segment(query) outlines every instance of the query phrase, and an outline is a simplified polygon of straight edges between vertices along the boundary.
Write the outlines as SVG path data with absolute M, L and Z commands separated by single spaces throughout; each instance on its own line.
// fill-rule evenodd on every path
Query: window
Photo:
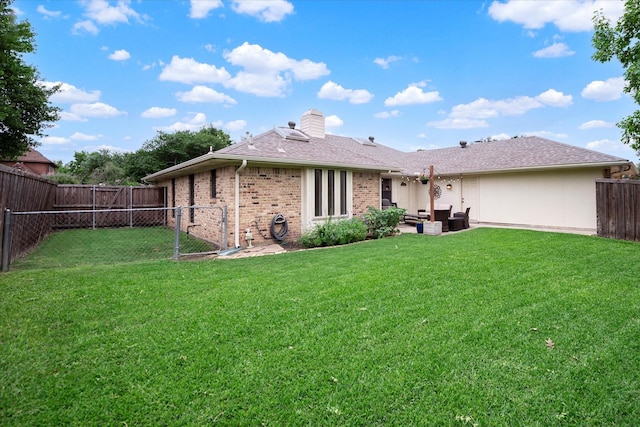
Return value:
M 341 215 L 347 215 L 349 210 L 349 203 L 350 197 L 349 186 L 350 174 L 346 171 L 315 169 L 313 172 L 313 201 L 314 205 L 313 210 L 315 217 L 321 217 Z
M 335 214 L 335 170 L 328 170 L 327 173 L 328 177 L 327 182 L 328 209 L 328 216 L 334 216 Z
M 211 184 L 211 198 L 216 198 L 217 196 L 216 186 L 217 184 L 217 176 L 216 169 L 212 169 L 214 170 L 211 170 L 211 180 L 210 178 Z
M 195 203 L 195 177 L 192 173 L 192 175 L 189 175 L 189 205 L 194 207 Z M 195 222 L 195 209 L 191 207 L 190 212 L 190 222 L 193 223 Z
M 347 171 L 340 171 L 340 215 L 346 215 L 347 213 Z
M 315 198 L 314 196 L 315 203 L 314 216 L 322 216 L 322 179 L 323 171 L 320 169 L 316 169 L 315 172 Z
M 176 191 L 175 178 L 174 178 L 172 179 L 171 180 L 171 207 L 174 208 L 176 207 Z M 172 217 L 175 218 L 175 209 L 172 209 Z

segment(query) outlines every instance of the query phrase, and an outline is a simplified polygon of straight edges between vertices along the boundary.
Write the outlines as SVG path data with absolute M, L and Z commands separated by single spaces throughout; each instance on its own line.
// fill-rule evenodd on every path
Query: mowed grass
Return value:
M 13 271 L 0 276 L 0 425 L 268 425 L 272 426 L 323 425 L 357 426 L 462 425 L 492 426 L 637 425 L 640 418 L 640 246 L 636 243 L 573 235 L 502 229 L 479 229 L 436 237 L 413 234 L 333 248 L 246 259 L 191 262 L 160 261 L 48 270 Z
M 175 236 L 174 229 L 166 227 L 142 227 L 132 228 L 125 227 L 110 229 L 82 229 L 59 231 L 52 233 L 31 253 L 14 261 L 10 266 L 10 270 L 31 269 L 40 269 L 83 266 L 93 266 L 102 264 L 127 263 L 161 259 L 170 259 L 174 256 Z M 192 253 L 211 251 L 215 250 L 214 245 L 182 232 L 180 236 L 180 253 Z

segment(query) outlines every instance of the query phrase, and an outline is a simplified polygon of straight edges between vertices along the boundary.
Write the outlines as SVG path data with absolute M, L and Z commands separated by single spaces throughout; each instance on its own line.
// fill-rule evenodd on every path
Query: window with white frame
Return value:
M 345 170 L 323 169 L 314 169 L 310 175 L 313 183 L 312 188 L 313 194 L 312 198 L 313 202 L 312 212 L 314 217 L 344 216 L 348 215 L 350 208 L 352 197 L 350 189 L 351 173 Z

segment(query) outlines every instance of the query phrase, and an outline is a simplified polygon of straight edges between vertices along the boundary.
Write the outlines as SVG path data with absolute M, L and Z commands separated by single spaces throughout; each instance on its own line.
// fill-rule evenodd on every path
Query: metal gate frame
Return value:
M 176 217 L 174 247 L 174 254 L 173 259 L 178 259 L 182 256 L 197 256 L 214 254 L 228 249 L 228 219 L 227 206 L 219 206 L 215 205 L 211 206 L 207 206 L 191 205 L 193 206 L 177 207 L 175 209 Z M 182 209 L 205 209 L 220 210 L 221 214 L 220 228 L 219 230 L 220 240 L 218 244 L 220 250 L 214 251 L 195 253 L 180 253 L 180 238 L 182 230 Z

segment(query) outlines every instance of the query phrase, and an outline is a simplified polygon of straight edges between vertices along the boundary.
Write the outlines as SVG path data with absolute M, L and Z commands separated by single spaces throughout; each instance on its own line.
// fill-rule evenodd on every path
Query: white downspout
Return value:
M 239 236 L 240 232 L 239 216 L 240 194 L 240 188 L 239 184 L 240 172 L 246 168 L 247 164 L 247 160 L 243 159 L 240 167 L 236 170 L 235 175 L 235 195 L 234 218 L 234 228 L 235 248 L 240 248 L 240 240 Z

